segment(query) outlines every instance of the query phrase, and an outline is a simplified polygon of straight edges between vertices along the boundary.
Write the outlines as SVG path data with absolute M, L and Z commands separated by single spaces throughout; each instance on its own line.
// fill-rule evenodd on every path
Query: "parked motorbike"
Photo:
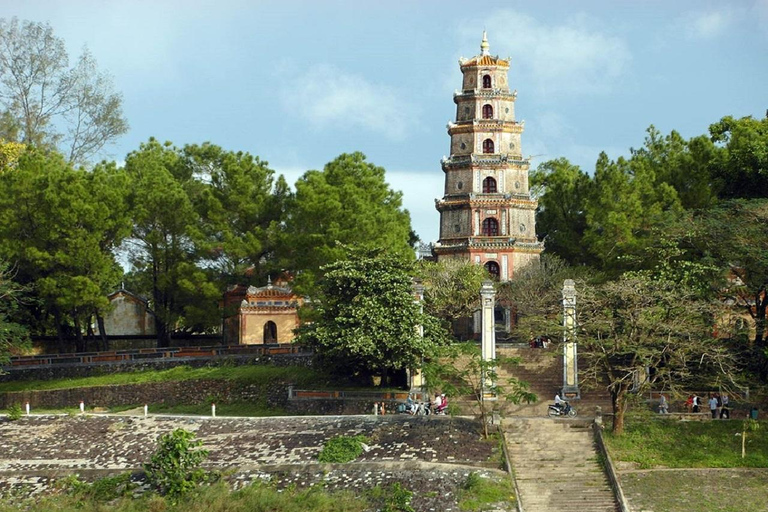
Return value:
M 573 417 L 577 416 L 576 410 L 572 408 L 570 404 L 564 400 L 560 406 L 551 403 L 548 407 L 548 413 L 550 417 L 562 416 Z

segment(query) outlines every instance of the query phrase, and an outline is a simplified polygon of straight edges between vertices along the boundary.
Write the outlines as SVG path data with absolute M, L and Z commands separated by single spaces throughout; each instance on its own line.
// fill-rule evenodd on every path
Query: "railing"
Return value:
M 197 347 L 183 347 L 130 349 L 99 352 L 90 352 L 67 354 L 55 354 L 11 357 L 7 369 L 14 369 L 43 366 L 103 363 L 111 363 L 160 359 L 201 358 L 210 358 L 220 356 L 252 355 L 257 356 L 309 353 L 310 351 L 294 344 L 273 345 L 240 345 Z
M 336 390 L 299 390 L 289 386 L 288 395 L 289 399 L 293 400 L 298 399 L 310 400 L 331 399 L 348 399 L 371 400 L 393 400 L 405 402 L 409 396 L 409 392 L 405 391 L 387 392 Z M 424 394 L 420 392 L 414 392 L 410 394 L 414 401 L 424 401 L 429 398 Z

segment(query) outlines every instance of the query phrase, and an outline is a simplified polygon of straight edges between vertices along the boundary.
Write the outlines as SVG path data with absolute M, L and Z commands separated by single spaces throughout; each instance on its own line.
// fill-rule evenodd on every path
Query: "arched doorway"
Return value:
M 487 271 L 488 271 L 492 278 L 497 279 L 499 278 L 500 272 L 499 264 L 493 261 L 489 261 L 484 264 Z
M 263 335 L 263 343 L 277 343 L 278 338 L 277 337 L 277 328 L 276 324 L 272 321 L 268 321 L 264 324 Z

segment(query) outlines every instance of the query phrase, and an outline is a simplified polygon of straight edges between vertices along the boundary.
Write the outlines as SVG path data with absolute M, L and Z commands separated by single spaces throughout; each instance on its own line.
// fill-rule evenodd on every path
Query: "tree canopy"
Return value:
M 714 322 L 718 315 L 718 303 L 696 300 L 689 290 L 672 282 L 651 279 L 643 273 L 633 273 L 597 286 L 584 286 L 579 289 L 576 338 L 579 345 L 581 371 L 591 383 L 599 382 L 607 376 L 614 412 L 613 431 L 619 435 L 623 430 L 627 400 L 630 391 L 641 393 L 649 388 L 675 390 L 697 378 L 699 383 L 710 378 L 712 383 L 732 380 L 737 372 L 736 356 L 713 333 Z
M 281 239 L 283 267 L 299 271 L 297 278 L 299 288 L 306 292 L 311 292 L 323 266 L 344 257 L 345 253 L 341 245 L 346 245 L 370 248 L 385 247 L 392 253 L 413 258 L 415 237 L 412 232 L 409 212 L 402 208 L 402 193 L 392 190 L 385 180 L 385 170 L 367 161 L 362 153 L 343 154 L 327 164 L 322 171 L 308 170 L 295 184 L 295 193 L 289 202 L 285 224 Z
M 93 57 L 86 49 L 71 68 L 63 40 L 55 35 L 50 24 L 14 19 L 0 19 L 0 103 L 5 109 L 0 118 L 0 137 L 40 147 L 59 148 L 70 163 L 83 163 L 100 151 L 102 147 L 127 131 L 128 125 L 122 113 L 122 97 L 113 91 L 110 78 L 99 70 Z
M 320 296 L 312 303 L 314 321 L 300 328 L 296 341 L 313 348 L 324 364 L 346 375 L 354 376 L 381 375 L 383 384 L 394 372 L 420 367 L 423 357 L 430 354 L 434 346 L 444 340 L 445 334 L 431 317 L 422 311 L 414 296 L 412 275 L 413 263 L 396 255 L 377 250 L 353 250 L 346 257 L 322 268 L 323 276 L 319 282 Z M 420 335 L 422 327 L 425 336 Z

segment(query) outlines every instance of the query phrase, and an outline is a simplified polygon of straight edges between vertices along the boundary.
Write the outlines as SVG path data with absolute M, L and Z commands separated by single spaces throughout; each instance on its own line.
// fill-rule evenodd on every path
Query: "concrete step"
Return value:
M 607 478 L 598 462 L 593 434 L 588 421 L 580 420 L 558 420 L 547 418 L 507 418 L 503 422 L 507 446 L 520 494 L 520 500 L 526 512 L 556 512 L 560 511 L 589 512 L 616 512 L 617 506 Z

